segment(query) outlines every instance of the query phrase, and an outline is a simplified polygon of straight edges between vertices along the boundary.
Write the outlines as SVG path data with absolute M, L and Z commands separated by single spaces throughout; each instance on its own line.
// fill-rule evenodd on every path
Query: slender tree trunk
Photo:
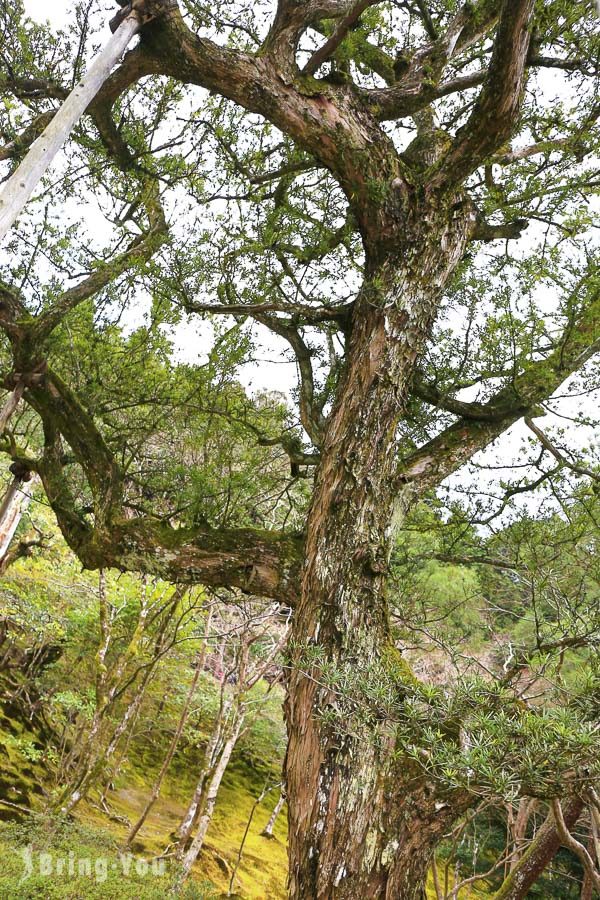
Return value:
M 110 769 L 100 799 L 100 806 L 106 805 L 107 799 L 107 794 L 112 784 L 119 773 L 123 764 L 128 757 L 129 747 L 135 733 L 135 729 L 141 710 L 141 703 L 130 721 L 129 728 L 126 739 L 113 766 Z
M 180 596 L 177 590 L 164 615 L 156 638 L 153 657 L 145 668 L 135 691 L 105 750 L 96 751 L 88 758 L 74 782 L 65 787 L 60 795 L 56 805 L 65 813 L 70 813 L 85 795 L 98 776 L 101 769 L 113 756 L 124 733 L 137 716 L 148 685 L 158 663 L 165 649 L 168 626 L 172 619 Z M 137 625 L 126 652 L 128 656 L 133 652 L 132 647 L 137 649 L 148 615 L 147 595 L 144 593 Z M 110 637 L 110 631 L 106 627 L 106 610 L 103 616 L 104 624 L 103 628 L 104 636 L 100 651 L 100 659 L 102 660 L 102 647 L 107 646 L 106 642 Z M 111 705 L 115 700 L 117 693 L 117 683 L 110 687 L 109 694 Z M 118 666 L 119 674 L 123 671 L 120 660 Z M 102 683 L 103 691 L 106 687 L 106 682 Z M 102 604 L 102 589 L 100 599 Z
M 593 900 L 594 896 L 594 885 L 591 873 L 585 869 L 584 872 L 580 894 L 580 900 Z M 600 862 L 597 857 L 593 832 L 593 825 L 592 823 L 587 849 L 592 859 L 596 858 L 597 861 Z M 592 815 L 592 822 L 593 824 L 593 813 Z
M 79 775 L 74 785 L 69 786 L 66 792 L 68 798 L 66 803 L 60 802 L 62 812 L 69 814 L 87 794 L 101 770 L 110 760 L 114 754 L 121 738 L 126 731 L 130 723 L 135 717 L 144 697 L 146 689 L 154 670 L 153 664 L 146 669 L 134 695 L 124 712 L 112 735 L 106 750 L 95 753 Z
M 192 681 L 174 734 L 154 784 L 149 798 L 139 818 L 132 828 L 128 836 L 126 847 L 130 846 L 144 823 L 148 815 L 159 796 L 162 783 L 178 746 L 188 715 L 200 674 L 204 666 L 205 658 L 205 647 L 198 656 Z
M 240 735 L 246 712 L 244 696 L 266 673 L 287 640 L 287 625 L 285 631 L 260 663 L 249 666 L 250 645 L 260 636 L 246 632 L 240 636 L 236 656 L 235 667 L 229 672 L 236 675 L 236 686 L 230 695 L 227 691 L 227 673 L 222 668 L 221 677 L 220 706 L 205 753 L 205 763 L 190 804 L 176 834 L 177 857 L 184 865 L 182 880 L 186 877 L 193 859 L 185 869 L 185 859 L 191 859 L 192 846 L 196 846 L 196 857 L 201 847 L 205 833 L 212 816 L 218 788 L 232 752 Z M 199 822 L 197 834 L 188 851 L 189 839 L 195 823 Z
M 516 868 L 526 846 L 527 836 L 527 828 L 530 819 L 538 804 L 537 799 L 526 798 L 522 798 L 519 802 L 516 815 L 511 825 L 510 834 L 513 850 L 509 864 L 509 871 L 513 871 Z
M 244 716 L 241 712 L 236 718 L 232 732 L 225 743 L 217 764 L 210 780 L 206 794 L 206 799 L 202 813 L 199 819 L 196 833 L 189 848 L 183 857 L 181 879 L 185 879 L 189 873 L 201 850 L 211 821 L 213 816 L 217 798 L 222 779 L 228 765 L 242 728 Z
M 225 725 L 232 706 L 232 698 L 225 698 L 225 684 L 221 685 L 221 702 L 217 718 L 213 726 L 213 731 L 205 749 L 204 764 L 189 805 L 177 831 L 175 840 L 178 848 L 177 856 L 182 859 L 193 828 L 201 812 L 207 783 L 219 757 Z
M 290 676 L 286 709 L 289 738 L 285 777 L 289 800 L 290 894 L 293 900 L 368 897 L 398 897 L 408 900 L 421 899 L 433 848 L 451 821 L 462 812 L 459 803 L 442 803 L 412 764 L 397 757 L 392 727 L 376 719 L 368 733 L 355 734 L 350 706 L 328 687 L 321 662 L 314 662 L 316 647 L 328 665 L 367 678 L 379 665 L 397 681 L 399 702 L 406 687 L 406 671 L 391 638 L 385 590 L 389 558 L 394 534 L 410 500 L 396 476 L 398 423 L 405 411 L 410 378 L 434 318 L 441 290 L 462 256 L 469 226 L 465 212 L 450 212 L 441 200 L 435 210 L 427 207 L 414 211 L 414 232 L 395 233 L 396 251 L 383 260 L 368 261 L 366 282 L 355 304 L 344 377 L 328 423 L 308 522 L 302 592 L 293 625 L 294 664 Z
M 0 192 L 0 242 L 17 219 L 44 174 L 72 132 L 73 128 L 104 83 L 126 48 L 139 29 L 138 15 L 134 13 L 123 21 L 93 62 L 88 71 L 78 83 L 44 131 L 31 147 L 25 158 Z
M 139 651 L 139 646 L 145 630 L 149 611 L 147 585 L 144 583 L 140 601 L 140 609 L 136 625 L 127 647 L 119 654 L 110 670 L 106 667 L 106 657 L 113 638 L 112 632 L 115 610 L 108 599 L 104 572 L 100 569 L 98 596 L 99 607 L 100 641 L 96 655 L 95 706 L 91 724 L 84 740 L 75 740 L 64 768 L 65 774 L 80 762 L 86 767 L 93 752 L 101 727 L 107 715 L 113 707 L 119 690 L 122 686 L 122 677 L 128 663 L 135 659 Z
M 584 875 L 580 895 L 580 900 L 593 900 L 594 894 L 594 889 L 592 879 L 589 873 L 585 871 Z
M 261 836 L 271 839 L 273 838 L 273 832 L 275 824 L 281 811 L 282 810 L 286 800 L 285 791 L 282 786 L 279 797 L 268 821 L 261 833 Z
M 561 847 L 561 842 L 551 813 L 546 820 L 537 833 L 530 846 L 522 856 L 519 862 L 494 896 L 493 900 L 524 900 L 528 895 L 530 889 L 540 876 Z M 584 803 L 580 798 L 574 797 L 563 803 L 563 815 L 567 828 L 571 829 L 577 821 L 583 809 Z

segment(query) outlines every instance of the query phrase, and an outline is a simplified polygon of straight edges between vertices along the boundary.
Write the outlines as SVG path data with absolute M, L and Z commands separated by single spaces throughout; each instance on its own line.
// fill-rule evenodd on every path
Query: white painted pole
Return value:
M 68 138 L 75 125 L 106 80 L 140 26 L 138 15 L 134 11 L 122 22 L 92 63 L 89 69 L 75 87 L 41 135 L 32 145 L 26 156 L 0 192 L 0 241 L 2 240 L 21 212 L 44 174 Z

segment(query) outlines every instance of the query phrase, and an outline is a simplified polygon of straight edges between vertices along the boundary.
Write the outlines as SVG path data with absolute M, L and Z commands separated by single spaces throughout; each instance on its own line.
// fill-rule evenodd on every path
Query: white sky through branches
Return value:
M 258 328 L 254 331 L 258 339 L 254 360 L 240 369 L 240 380 L 250 391 L 275 390 L 291 396 L 297 383 L 295 362 L 291 362 L 286 342 L 262 328 Z M 592 449 L 592 457 L 598 456 L 598 438 L 594 428 L 580 425 L 575 426 L 567 419 L 576 415 L 576 404 L 584 414 L 594 418 L 598 412 L 598 396 L 593 394 L 586 398 L 555 400 L 551 404 L 557 415 L 547 415 L 537 422 L 547 431 L 556 426 L 564 429 L 563 441 L 573 450 L 586 446 Z M 190 363 L 204 362 L 212 344 L 213 332 L 210 323 L 199 323 L 195 320 L 193 324 L 185 322 L 175 328 L 172 335 L 177 357 Z M 510 465 L 518 461 L 525 451 L 524 442 L 532 436 L 523 423 L 519 422 L 500 438 L 492 448 L 476 457 L 475 462 L 487 466 Z M 68 32 L 73 9 L 71 4 L 62 0 L 23 0 L 26 13 L 39 23 L 49 21 L 53 29 L 63 29 Z M 476 481 L 484 492 L 502 477 L 502 472 L 497 469 L 489 472 L 479 470 L 471 464 L 450 480 L 449 484 L 460 488 L 465 486 Z M 109 36 L 108 23 L 118 6 L 108 0 L 100 5 L 105 12 L 105 27 L 99 39 L 104 40 Z M 532 510 L 538 503 L 537 495 L 523 495 L 522 503 Z M 90 196 L 90 214 L 98 219 L 99 228 L 104 220 L 98 212 L 93 210 L 93 198 Z M 549 91 L 556 92 L 557 81 L 549 74 L 547 83 Z M 143 314 L 144 298 L 140 298 L 139 316 Z M 106 223 L 107 237 L 110 233 L 110 225 Z M 532 240 L 532 234 L 528 232 L 527 242 Z M 559 394 L 566 394 L 563 386 Z M 132 318 L 131 325 L 138 324 Z

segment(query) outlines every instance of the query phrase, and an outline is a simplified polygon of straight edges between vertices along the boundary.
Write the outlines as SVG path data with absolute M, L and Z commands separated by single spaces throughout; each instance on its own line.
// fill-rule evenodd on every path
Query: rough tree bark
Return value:
M 362 229 L 367 258 L 367 279 L 353 312 L 345 372 L 325 433 L 307 528 L 302 591 L 294 621 L 295 660 L 290 677 L 287 710 L 289 741 L 285 776 L 289 798 L 290 894 L 292 898 L 400 897 L 406 900 L 421 898 L 434 845 L 462 807 L 458 798 L 446 805 L 405 760 L 396 759 L 393 733 L 383 725 L 367 742 L 323 720 L 323 712 L 337 705 L 330 689 L 321 683 L 318 665 L 306 672 L 305 651 L 310 644 L 318 645 L 333 666 L 351 665 L 365 674 L 378 665 L 393 669 L 396 656 L 390 634 L 385 593 L 386 575 L 392 539 L 407 500 L 397 476 L 396 429 L 406 407 L 409 385 L 435 316 L 444 286 L 462 258 L 472 225 L 471 210 L 459 187 L 464 177 L 500 136 L 489 124 L 498 104 L 506 113 L 499 131 L 510 130 L 520 102 L 514 87 L 522 83 L 532 2 L 505 4 L 490 69 L 494 76 L 482 93 L 464 137 L 447 154 L 433 126 L 420 135 L 418 154 L 421 166 L 435 172 L 418 191 L 398 173 L 383 205 L 364 205 Z M 451 162 L 449 179 L 439 166 Z
M 296 647 L 305 648 L 310 641 L 326 649 L 328 660 L 339 666 L 350 663 L 366 673 L 382 662 L 393 668 L 395 657 L 387 614 L 385 584 L 392 539 L 403 514 L 406 498 L 396 477 L 395 431 L 405 406 L 411 373 L 432 324 L 442 287 L 463 254 L 470 220 L 459 196 L 451 195 L 444 203 L 440 197 L 399 220 L 395 243 L 399 254 L 376 265 L 356 307 L 345 378 L 327 429 L 307 531 L 306 558 L 301 598 L 294 622 Z M 411 794 L 410 803 L 399 802 L 408 785 L 393 763 L 393 736 L 384 730 L 370 744 L 339 735 L 321 724 L 319 713 L 331 706 L 334 699 L 315 671 L 305 676 L 301 648 L 291 675 L 287 711 L 290 736 L 286 777 L 290 801 L 291 889 L 292 897 L 420 896 L 433 846 L 449 819 L 436 809 L 436 798 L 425 789 Z M 409 265 L 413 246 L 419 246 L 418 270 Z M 412 230 L 406 230 L 406 218 L 415 223 Z M 419 832 L 418 845 L 411 835 L 415 829 Z

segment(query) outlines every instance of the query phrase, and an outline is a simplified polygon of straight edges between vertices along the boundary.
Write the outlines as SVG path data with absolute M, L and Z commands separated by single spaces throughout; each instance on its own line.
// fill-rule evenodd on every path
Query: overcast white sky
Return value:
M 63 0 L 24 0 L 24 7 L 27 14 L 40 23 L 50 21 L 55 28 L 63 28 L 67 27 L 72 9 L 71 5 Z

